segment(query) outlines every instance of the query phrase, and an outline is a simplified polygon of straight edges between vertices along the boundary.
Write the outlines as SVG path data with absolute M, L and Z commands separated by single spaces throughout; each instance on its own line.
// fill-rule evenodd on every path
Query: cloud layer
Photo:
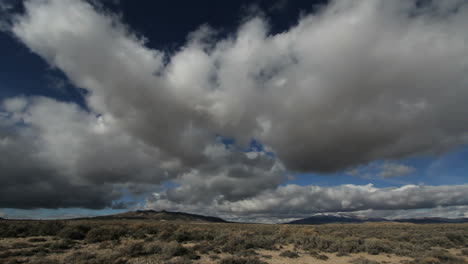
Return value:
M 157 193 L 146 202 L 146 207 L 153 209 L 163 209 L 176 208 L 180 210 L 211 212 L 218 212 L 218 215 L 224 215 L 229 218 L 235 216 L 241 219 L 272 217 L 278 219 L 295 217 L 299 218 L 316 213 L 327 212 L 349 212 L 367 210 L 400 210 L 457 206 L 468 204 L 468 185 L 448 186 L 429 186 L 407 185 L 401 187 L 383 188 L 376 188 L 372 184 L 364 185 L 354 185 L 350 184 L 332 187 L 286 185 L 273 190 L 264 191 L 256 196 L 232 202 L 214 199 L 210 204 L 199 203 L 195 204 L 173 202 L 165 194 Z
M 25 1 L 26 12 L 16 17 L 11 29 L 13 35 L 52 66 L 63 71 L 73 85 L 90 91 L 85 100 L 89 109 L 83 110 L 75 105 L 44 98 L 12 98 L 4 101 L 0 130 L 0 151 L 9 154 L 0 156 L 0 178 L 1 207 L 62 207 L 79 206 L 97 208 L 109 205 L 127 189 L 134 193 L 144 193 L 169 180 L 177 185 L 157 194 L 163 204 L 229 204 L 230 211 L 242 213 L 245 202 L 261 213 L 274 209 L 281 214 L 306 212 L 294 205 L 314 197 L 324 200 L 308 211 L 334 210 L 395 209 L 405 207 L 393 190 L 376 191 L 370 186 L 340 186 L 345 193 L 336 199 L 312 186 L 304 187 L 293 186 L 277 187 L 286 179 L 288 171 L 334 172 L 378 160 L 390 160 L 430 153 L 439 153 L 468 142 L 467 104 L 468 36 L 468 6 L 465 1 L 431 2 L 420 7 L 413 1 L 385 1 L 381 0 L 333 1 L 317 13 L 304 16 L 290 30 L 274 35 L 269 33 L 268 21 L 261 17 L 253 17 L 241 25 L 237 31 L 224 38 L 219 38 L 215 29 L 205 26 L 189 35 L 185 44 L 172 54 L 146 48 L 144 38 L 136 35 L 116 17 L 82 0 Z M 424 208 L 433 206 L 464 205 L 467 201 L 450 196 L 440 205 L 425 195 L 433 187 L 424 187 L 424 191 L 404 192 L 410 202 L 406 208 Z M 272 155 L 263 150 L 245 152 L 252 138 L 261 141 Z M 388 198 L 360 202 L 354 195 L 379 193 Z M 284 208 L 258 204 L 261 199 L 284 199 Z M 236 147 L 224 146 L 219 135 L 236 139 Z M 408 173 L 394 167 L 388 168 L 392 175 Z M 290 200 L 292 188 L 301 194 L 298 198 Z

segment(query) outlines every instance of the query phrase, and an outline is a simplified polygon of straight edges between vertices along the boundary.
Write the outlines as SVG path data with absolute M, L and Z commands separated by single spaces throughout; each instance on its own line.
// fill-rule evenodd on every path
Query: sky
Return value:
M 372 217 L 402 218 L 419 217 L 468 217 L 468 31 L 468 2 L 461 0 L 435 1 L 400 0 L 264 1 L 227 1 L 31 0 L 20 1 L 0 0 L 0 217 L 38 219 L 68 218 L 108 214 L 137 209 L 169 210 L 219 216 L 229 220 L 256 222 L 283 222 L 316 214 L 342 212 Z

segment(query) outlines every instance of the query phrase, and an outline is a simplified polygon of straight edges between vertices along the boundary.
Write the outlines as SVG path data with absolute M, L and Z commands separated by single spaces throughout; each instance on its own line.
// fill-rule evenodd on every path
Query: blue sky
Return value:
M 355 7 L 340 1 L 234 1 L 158 2 L 150 1 L 77 1 L 69 8 L 56 1 L 39 3 L 3 0 L 1 5 L 0 58 L 0 141 L 4 154 L 0 161 L 0 184 L 6 185 L 0 215 L 15 218 L 60 218 L 109 214 L 138 208 L 179 210 L 219 215 L 232 219 L 253 215 L 275 219 L 292 218 L 325 211 L 382 210 L 426 210 L 461 205 L 460 214 L 468 213 L 468 196 L 462 192 L 467 184 L 468 157 L 466 108 L 463 101 L 467 92 L 465 54 L 468 47 L 463 41 L 463 25 L 468 14 L 463 10 L 448 14 L 455 16 L 452 21 L 437 20 L 437 14 L 445 12 L 446 5 L 433 4 L 433 9 L 413 6 L 400 1 L 391 4 L 360 2 Z M 355 195 L 330 198 L 330 205 L 288 210 L 294 214 L 266 210 L 260 200 L 270 196 L 287 204 L 295 198 L 279 198 L 297 185 L 304 196 L 324 191 L 323 197 L 339 188 Z M 408 196 L 436 192 L 447 199 L 435 199 L 394 207 L 371 201 L 361 203 L 357 196 L 390 190 L 404 191 L 412 185 L 421 188 Z M 410 13 L 416 8 L 421 8 L 421 15 L 396 24 L 397 10 Z M 430 34 L 440 38 L 447 50 L 420 44 Z M 73 10 L 80 10 L 88 23 L 66 15 Z M 440 33 L 439 28 L 452 28 L 454 36 Z M 442 70 L 432 66 L 443 57 L 448 59 L 439 63 Z M 254 209 L 241 207 L 248 203 L 259 205 Z M 49 14 L 50 21 L 41 21 L 41 14 Z M 410 57 L 404 47 L 415 50 Z M 411 32 L 403 30 L 413 24 Z M 465 5 L 459 0 L 452 5 Z M 54 26 L 64 21 L 66 26 Z
M 415 168 L 412 172 L 398 177 L 385 179 L 378 176 L 379 169 L 375 167 L 382 163 L 377 161 L 359 168 L 359 174 L 351 177 L 348 171 L 343 171 L 335 173 L 331 176 L 327 174 L 316 174 L 301 173 L 297 174 L 295 178 L 287 183 L 294 183 L 302 185 L 314 184 L 324 186 L 329 186 L 352 183 L 353 184 L 366 184 L 371 183 L 378 187 L 385 187 L 398 186 L 410 184 L 443 185 L 452 184 L 454 185 L 466 183 L 466 172 L 468 169 L 468 147 L 461 147 L 441 155 L 436 156 L 431 155 L 405 159 L 397 161 L 399 164 L 403 164 Z

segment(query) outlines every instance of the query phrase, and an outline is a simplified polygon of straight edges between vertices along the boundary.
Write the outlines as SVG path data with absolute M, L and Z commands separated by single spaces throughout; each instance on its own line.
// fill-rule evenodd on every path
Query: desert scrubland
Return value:
M 98 264 L 143 264 L 158 263 L 179 264 L 200 263 L 235 264 L 290 263 L 352 263 L 356 264 L 399 263 L 405 264 L 456 263 L 468 263 L 468 224 L 427 224 L 423 225 L 396 223 L 332 224 L 307 226 L 303 225 L 248 224 L 226 223 L 218 223 L 124 220 L 24 221 L 1 220 L 0 225 L 0 263 L 10 264 L 17 263 L 46 264 L 72 263 L 81 264 L 87 263 Z

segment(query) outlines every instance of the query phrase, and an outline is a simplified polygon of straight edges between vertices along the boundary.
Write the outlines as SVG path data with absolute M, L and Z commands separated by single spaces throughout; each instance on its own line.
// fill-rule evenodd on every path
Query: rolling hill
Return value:
M 136 211 L 130 211 L 122 213 L 111 215 L 101 216 L 89 218 L 87 219 L 106 220 L 142 220 L 165 221 L 176 221 L 199 222 L 224 223 L 228 222 L 221 218 L 216 217 L 185 213 L 181 212 L 160 211 L 150 210 L 138 210 Z

